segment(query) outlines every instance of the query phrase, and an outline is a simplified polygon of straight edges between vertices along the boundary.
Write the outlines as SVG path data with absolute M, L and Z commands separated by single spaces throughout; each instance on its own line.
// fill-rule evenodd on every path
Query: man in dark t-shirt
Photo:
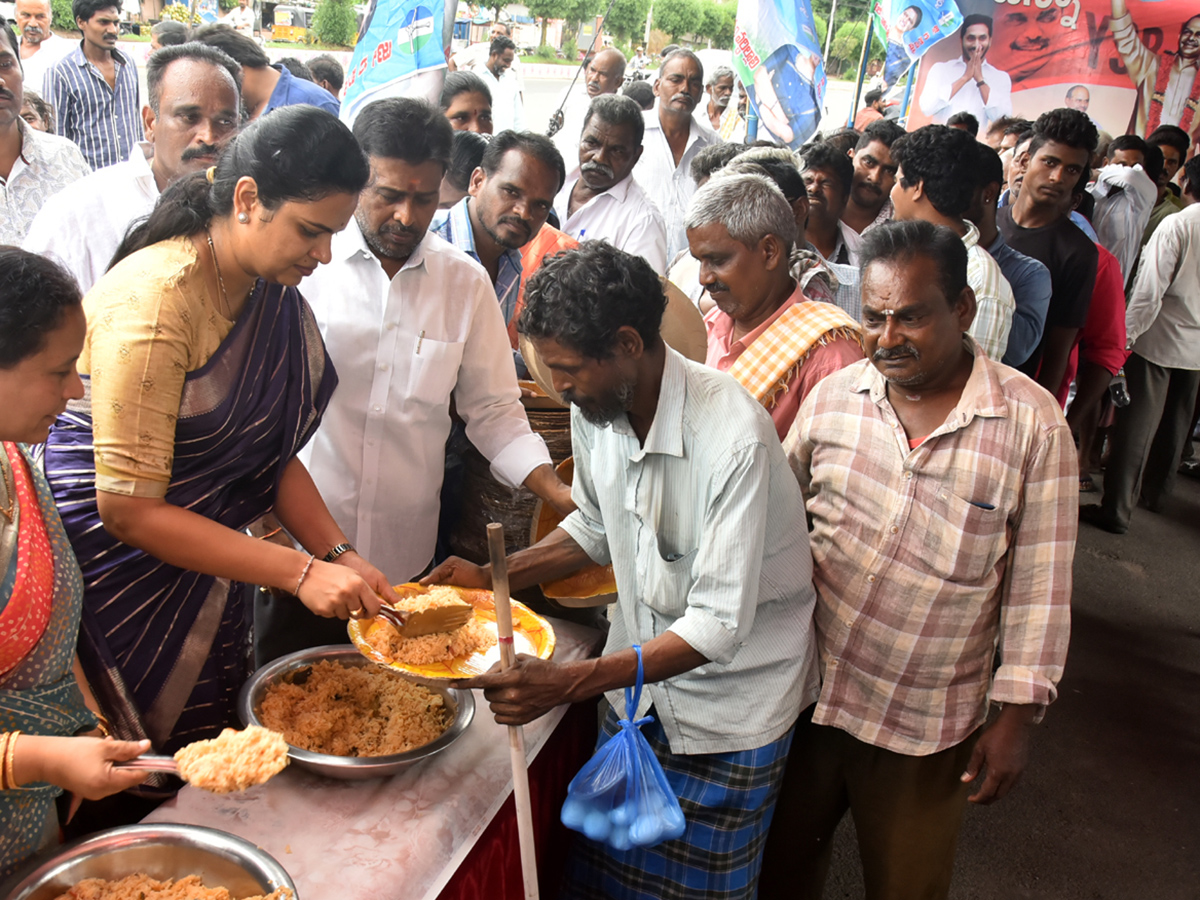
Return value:
M 1084 189 L 1089 170 L 1088 165 L 1098 139 L 1096 128 L 1084 113 L 1064 108 L 1042 114 L 1035 124 L 1029 162 L 1017 201 L 999 211 L 996 223 L 1010 247 L 1045 264 L 1051 273 L 1052 293 L 1041 342 L 1020 369 L 1054 393 L 1061 384 L 1076 335 L 1088 316 L 1098 263 L 1098 252 L 1093 242 L 1069 219 L 1073 195 Z

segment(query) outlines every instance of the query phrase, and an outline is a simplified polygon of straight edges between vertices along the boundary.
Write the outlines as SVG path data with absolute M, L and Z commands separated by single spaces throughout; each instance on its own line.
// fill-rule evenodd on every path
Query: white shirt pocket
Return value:
M 464 342 L 448 342 L 433 340 L 426 337 L 417 337 L 413 347 L 413 355 L 407 392 L 409 397 L 416 402 L 440 407 L 446 404 L 457 382 L 458 373 L 464 350 Z

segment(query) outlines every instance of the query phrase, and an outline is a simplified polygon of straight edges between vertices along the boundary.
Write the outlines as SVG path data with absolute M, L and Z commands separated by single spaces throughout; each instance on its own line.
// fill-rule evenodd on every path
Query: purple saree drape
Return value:
M 71 404 L 52 429 L 45 451 L 45 470 L 84 577 L 84 607 L 79 652 L 86 674 L 120 737 L 149 737 L 160 752 L 170 752 L 193 740 L 214 736 L 223 727 L 236 724 L 236 695 L 248 672 L 250 615 L 240 584 L 171 566 L 108 535 L 97 512 L 89 383 L 86 397 Z M 236 324 L 209 362 L 187 376 L 181 399 L 172 476 L 165 500 L 239 531 L 271 510 L 283 470 L 314 432 L 338 380 L 310 310 L 297 290 L 260 282 Z

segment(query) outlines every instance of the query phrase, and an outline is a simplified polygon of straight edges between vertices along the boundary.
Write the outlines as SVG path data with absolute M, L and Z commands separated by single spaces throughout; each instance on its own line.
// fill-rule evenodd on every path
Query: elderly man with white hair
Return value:
M 708 102 L 696 110 L 695 117 L 718 133 L 722 119 L 734 94 L 735 84 L 735 74 L 729 66 L 718 66 L 713 69 L 705 80 L 705 91 L 708 96 Z
M 46 73 L 77 46 L 76 42 L 53 33 L 51 29 L 52 14 L 51 0 L 16 0 L 14 8 L 25 86 L 43 94 L 48 100 L 50 96 L 44 85 Z
M 705 318 L 708 335 L 707 364 L 736 378 L 770 413 L 781 441 L 787 434 L 805 396 L 824 377 L 863 357 L 859 325 L 835 304 L 807 299 L 789 267 L 798 232 L 793 210 L 776 184 L 762 175 L 734 174 L 715 176 L 694 197 L 685 221 L 690 251 L 700 264 L 700 282 L 717 304 Z

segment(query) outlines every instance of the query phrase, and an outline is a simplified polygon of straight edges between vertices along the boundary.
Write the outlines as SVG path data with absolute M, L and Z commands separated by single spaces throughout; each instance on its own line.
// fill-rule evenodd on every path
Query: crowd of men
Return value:
M 484 82 L 494 137 L 460 139 L 446 106 L 395 98 L 367 106 L 354 128 L 372 172 L 349 227 L 333 237 L 329 261 L 302 282 L 340 381 L 304 463 L 347 539 L 396 583 L 424 575 L 436 558 L 437 525 L 455 477 L 454 415 L 502 483 L 528 488 L 569 516 L 548 540 L 511 558 L 513 588 L 546 580 L 589 562 L 613 563 L 619 591 L 604 656 L 570 664 L 525 659 L 509 673 L 477 678 L 501 722 L 526 722 L 560 703 L 608 695 L 619 711 L 642 647 L 653 744 L 689 819 L 684 839 L 626 855 L 583 840 L 571 862 L 572 896 L 820 897 L 835 825 L 853 811 L 869 897 L 946 897 L 964 804 L 1002 798 L 1024 768 L 1029 728 L 1054 700 L 1068 645 L 1072 563 L 1078 518 L 1123 533 L 1138 503 L 1161 510 L 1195 425 L 1200 366 L 1200 160 L 1178 127 L 1106 141 L 1078 108 L 1051 109 L 1032 122 L 994 114 L 999 87 L 978 87 L 984 131 L 967 119 L 908 132 L 882 114 L 795 151 L 722 139 L 735 77 L 678 48 L 661 58 L 648 110 L 621 91 L 626 59 L 615 49 L 596 53 L 553 138 L 527 131 L 512 38 L 498 25 L 489 44 L 454 57 L 451 66 Z M 22 37 L 0 41 L 0 241 L 52 256 L 87 290 L 103 277 L 120 239 L 181 176 L 209 168 L 245 122 L 298 102 L 336 111 L 341 72 L 312 65 L 310 81 L 274 64 L 244 31 L 224 23 L 165 38 L 149 60 L 143 99 L 133 61 L 115 47 L 117 10 L 109 0 L 74 0 L 80 42 L 50 34 L 47 0 L 16 0 Z M 520 404 L 518 330 L 529 338 L 573 412 L 576 485 L 563 486 Z M 704 364 L 688 361 L 662 341 L 665 275 L 703 312 L 709 342 Z M 302 647 L 323 639 L 317 618 L 298 605 L 268 611 Z M 428 577 L 489 585 L 488 571 L 451 558 Z M 1076 508 L 1105 447 L 1108 452 L 1101 505 Z M 990 75 L 980 52 L 943 78 Z M 1122 372 L 1131 403 L 1110 401 L 1110 382 Z M 34 86 L 53 112 L 21 111 Z M 985 50 L 990 30 L 975 22 L 963 31 Z

